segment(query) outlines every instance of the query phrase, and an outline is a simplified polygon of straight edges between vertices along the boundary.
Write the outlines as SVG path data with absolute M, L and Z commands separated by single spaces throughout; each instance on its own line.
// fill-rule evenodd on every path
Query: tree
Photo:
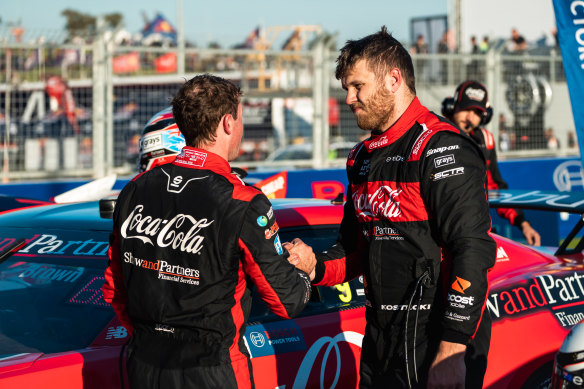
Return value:
M 68 33 L 69 39 L 71 39 L 76 36 L 85 36 L 83 37 L 94 35 L 96 31 L 96 22 L 97 18 L 89 14 L 85 14 L 72 9 L 64 9 L 61 13 L 67 20 L 65 27 Z M 123 17 L 120 13 L 113 13 L 103 16 L 107 26 L 111 28 L 115 28 L 122 25 Z

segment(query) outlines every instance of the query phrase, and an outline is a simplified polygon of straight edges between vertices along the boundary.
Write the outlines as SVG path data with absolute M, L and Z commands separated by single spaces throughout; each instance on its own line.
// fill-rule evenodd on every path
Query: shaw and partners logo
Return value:
M 389 219 L 401 216 L 400 203 L 397 198 L 402 193 L 402 189 L 394 189 L 387 185 L 383 185 L 376 187 L 376 184 L 372 183 L 367 187 L 362 187 L 353 193 L 352 198 L 355 210 L 359 217 L 366 217 L 382 219 Z M 368 191 L 373 193 L 367 193 Z
M 154 218 L 148 215 L 143 215 L 144 205 L 138 204 L 128 216 L 121 226 L 121 236 L 127 239 L 139 239 L 145 244 L 155 245 L 161 247 L 168 247 L 188 253 L 193 254 L 198 254 L 202 250 L 204 237 L 200 235 L 201 230 L 211 225 L 214 221 L 209 221 L 205 218 L 198 220 L 191 216 L 186 214 L 178 214 L 169 220 L 158 218 Z
M 584 275 L 577 272 L 570 273 L 539 275 L 521 285 L 515 285 L 510 288 L 490 293 L 487 300 L 487 306 L 494 321 L 506 318 L 511 318 L 525 314 L 533 314 L 541 310 L 549 310 L 560 325 L 564 327 L 571 327 L 584 318 Z

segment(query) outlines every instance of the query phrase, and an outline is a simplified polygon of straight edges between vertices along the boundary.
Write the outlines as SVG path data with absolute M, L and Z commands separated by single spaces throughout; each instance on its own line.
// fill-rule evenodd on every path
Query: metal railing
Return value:
M 0 43 L 0 147 L 3 181 L 43 178 L 74 177 L 100 177 L 110 173 L 129 175 L 135 173 L 138 142 L 143 126 L 153 114 L 166 107 L 174 93 L 185 80 L 199 73 L 213 73 L 238 82 L 243 91 L 245 133 L 240 156 L 234 164 L 252 169 L 343 166 L 348 144 L 356 143 L 366 134 L 358 128 L 350 110 L 344 103 L 345 95 L 334 75 L 336 54 L 334 36 L 323 33 L 304 51 L 183 49 L 124 46 L 116 46 L 103 33 L 90 44 L 73 45 L 19 44 Z M 488 86 L 494 117 L 487 126 L 497 137 L 500 158 L 512 158 L 578 154 L 568 93 L 559 52 L 552 49 L 545 53 L 519 55 L 492 50 L 484 55 L 454 54 L 413 55 L 416 72 L 416 88 L 422 104 L 440 114 L 442 99 L 453 94 L 456 86 L 466 79 L 476 79 Z

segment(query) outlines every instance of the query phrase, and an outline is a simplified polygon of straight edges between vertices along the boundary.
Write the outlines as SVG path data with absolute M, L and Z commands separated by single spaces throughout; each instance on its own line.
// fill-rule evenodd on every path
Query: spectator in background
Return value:
M 479 54 L 479 47 L 477 43 L 476 36 L 471 36 L 470 40 L 471 46 L 471 54 Z
M 555 135 L 553 128 L 552 129 L 551 127 L 546 130 L 545 134 L 545 138 L 547 143 L 547 148 L 551 150 L 559 150 L 560 146 L 560 142 L 559 141 Z
M 417 37 L 416 43 L 411 47 L 410 52 L 413 56 L 414 63 L 415 67 L 415 72 L 419 80 L 424 81 L 425 79 L 425 74 L 426 60 L 424 59 L 416 58 L 416 54 L 429 54 L 428 46 L 425 41 L 424 35 L 420 34 Z
M 442 36 L 437 46 L 437 54 L 448 54 L 449 52 L 448 40 L 449 36 L 448 31 L 445 31 Z M 448 60 L 444 59 L 440 59 L 440 81 L 442 84 L 446 84 L 448 75 Z
M 511 40 L 513 44 L 512 50 L 515 52 L 521 53 L 525 51 L 527 48 L 527 43 L 525 39 L 522 35 L 520 35 L 517 29 L 513 28 L 511 32 Z
M 484 36 L 483 39 L 479 45 L 479 51 L 484 54 L 490 49 L 489 40 L 488 36 Z
M 503 179 L 498 168 L 497 157 L 493 133 L 483 128 L 490 120 L 492 112 L 488 98 L 488 93 L 485 86 L 478 82 L 470 80 L 462 83 L 458 86 L 453 97 L 448 97 L 442 101 L 442 114 L 454 123 L 463 131 L 469 135 L 481 148 L 487 162 L 488 189 L 507 189 L 508 185 Z M 497 211 L 498 215 L 506 219 L 521 230 L 528 244 L 536 246 L 541 246 L 541 238 L 538 232 L 529 223 L 521 210 L 499 208 Z
M 568 134 L 567 145 L 568 143 L 568 148 L 573 148 L 577 147 L 574 135 L 574 132 L 570 131 Z
M 470 79 L 480 79 L 480 63 L 477 59 L 473 58 L 468 65 L 467 73 Z M 471 36 L 470 40 L 471 48 L 470 55 L 479 55 L 479 48 L 477 43 L 476 36 Z

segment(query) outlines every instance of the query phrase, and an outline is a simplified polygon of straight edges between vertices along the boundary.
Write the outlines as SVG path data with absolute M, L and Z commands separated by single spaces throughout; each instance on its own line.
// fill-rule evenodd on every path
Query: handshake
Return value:
M 287 242 L 283 243 L 283 247 L 288 251 L 290 255 L 288 261 L 298 269 L 303 271 L 309 275 L 311 282 L 315 277 L 316 258 L 311 246 L 306 245 L 300 238 L 296 238 L 291 242 Z

